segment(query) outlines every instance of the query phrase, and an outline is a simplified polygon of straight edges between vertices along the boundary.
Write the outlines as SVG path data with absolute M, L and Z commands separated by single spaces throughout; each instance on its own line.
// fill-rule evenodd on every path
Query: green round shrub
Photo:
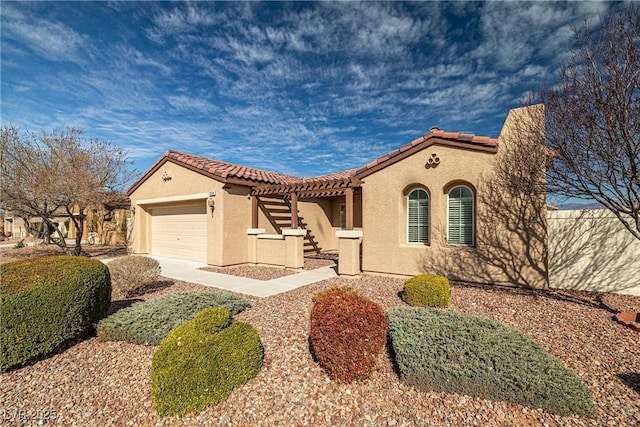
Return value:
M 402 294 L 402 298 L 408 305 L 419 307 L 448 307 L 451 299 L 451 291 L 449 282 L 447 278 L 442 276 L 431 274 L 422 274 L 411 278 L 405 281 Z
M 80 336 L 106 315 L 111 299 L 111 286 L 108 268 L 100 261 L 83 257 L 61 256 L 51 256 L 18 261 L 0 266 L 0 311 L 2 319 L 0 323 L 0 368 L 3 371 L 15 366 L 22 365 L 52 352 L 64 343 Z
M 176 415 L 181 416 L 191 412 L 196 412 L 227 399 L 233 390 L 257 375 L 263 365 L 263 348 L 258 334 L 251 325 L 233 320 L 228 309 L 219 307 L 212 307 L 201 311 L 191 320 L 175 328 L 161 343 L 152 360 L 151 374 L 152 384 L 151 392 L 154 407 L 161 416 Z
M 349 288 L 337 288 L 333 287 L 320 293 L 313 298 L 314 304 L 311 311 L 309 338 L 312 352 L 320 365 L 328 374 L 330 378 L 349 383 L 357 379 L 363 379 L 369 376 L 376 366 L 378 357 L 383 351 L 387 338 L 387 324 L 384 311 L 378 304 L 364 297 L 359 295 Z

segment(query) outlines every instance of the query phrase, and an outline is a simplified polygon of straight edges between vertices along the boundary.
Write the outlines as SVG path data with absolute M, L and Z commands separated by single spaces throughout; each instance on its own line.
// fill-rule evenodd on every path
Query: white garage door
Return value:
M 206 262 L 207 248 L 206 206 L 204 201 L 196 205 L 186 205 L 152 208 L 152 255 Z

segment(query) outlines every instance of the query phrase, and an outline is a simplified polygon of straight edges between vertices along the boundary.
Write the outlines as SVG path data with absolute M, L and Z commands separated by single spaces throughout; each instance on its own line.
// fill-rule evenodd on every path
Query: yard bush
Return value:
M 97 331 L 99 339 L 105 341 L 124 341 L 147 345 L 157 345 L 173 329 L 179 325 L 193 318 L 196 313 L 208 307 L 225 307 L 233 314 L 237 314 L 251 305 L 246 299 L 228 293 L 220 292 L 198 291 L 171 294 L 156 298 L 147 301 L 134 303 L 130 307 L 124 308 L 104 319 L 98 324 Z
M 112 282 L 114 293 L 121 297 L 129 298 L 133 296 L 142 294 L 149 289 L 150 285 L 157 280 L 161 273 L 161 268 L 159 262 L 153 258 L 142 256 L 125 256 L 112 260 L 108 265 Z
M 451 296 L 451 291 L 449 282 L 447 278 L 442 276 L 430 274 L 422 274 L 411 278 L 405 281 L 404 287 L 402 293 L 402 298 L 408 305 L 419 307 L 449 307 Z
M 550 413 L 561 415 L 572 414 L 594 416 L 596 411 L 592 396 L 576 374 L 566 368 L 539 345 L 515 329 L 500 324 L 486 318 L 448 311 L 425 308 L 396 308 L 388 311 L 389 333 L 396 363 L 403 381 L 423 391 L 439 391 L 471 395 L 487 399 L 514 402 L 534 408 L 541 408 Z
M 86 332 L 106 314 L 110 304 L 111 290 L 109 271 L 105 265 L 99 261 L 82 257 L 60 256 L 51 256 L 17 261 L 0 266 L 0 350 L 0 370 L 4 371 L 14 366 L 22 365 L 52 352 L 62 344 L 79 336 Z
M 161 343 L 153 357 L 151 370 L 152 384 L 151 392 L 154 407 L 161 416 L 174 415 L 181 416 L 190 412 L 200 411 L 206 407 L 226 400 L 233 390 L 257 375 L 263 365 L 263 348 L 258 334 L 252 326 L 232 319 L 229 310 L 220 307 L 206 309 L 200 312 L 191 320 L 177 327 Z
M 387 326 L 384 312 L 379 305 L 347 288 L 332 288 L 319 294 L 315 298 L 310 317 L 310 347 L 318 362 L 328 374 L 330 378 L 349 383 L 354 380 L 366 378 L 374 369 L 378 358 L 385 346 L 387 334 Z

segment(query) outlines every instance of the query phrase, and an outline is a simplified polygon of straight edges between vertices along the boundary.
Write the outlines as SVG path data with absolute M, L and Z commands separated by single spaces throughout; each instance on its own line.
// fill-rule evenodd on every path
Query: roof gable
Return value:
M 433 145 L 443 145 L 468 150 L 487 152 L 493 154 L 497 153 L 498 140 L 494 138 L 461 133 L 444 131 L 433 127 L 430 132 L 391 152 L 355 170 L 354 176 L 360 179 L 372 174 Z
M 168 150 L 154 165 L 126 191 L 126 195 L 131 195 L 136 189 L 168 161 L 176 164 L 216 180 L 223 183 L 233 183 L 252 187 L 257 185 L 266 184 L 276 185 L 277 184 L 290 184 L 301 181 L 299 178 L 292 176 L 234 164 L 204 157 L 193 155 L 171 150 Z

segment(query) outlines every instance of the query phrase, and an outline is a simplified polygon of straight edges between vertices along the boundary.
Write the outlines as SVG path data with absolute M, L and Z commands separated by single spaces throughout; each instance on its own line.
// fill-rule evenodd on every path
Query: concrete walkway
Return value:
M 156 256 L 151 256 L 159 262 L 162 269 L 162 276 L 174 279 L 218 288 L 259 297 L 266 297 L 289 291 L 306 285 L 338 276 L 333 267 L 325 267 L 314 270 L 306 271 L 267 281 L 205 271 L 199 269 L 208 265 L 204 263 Z

